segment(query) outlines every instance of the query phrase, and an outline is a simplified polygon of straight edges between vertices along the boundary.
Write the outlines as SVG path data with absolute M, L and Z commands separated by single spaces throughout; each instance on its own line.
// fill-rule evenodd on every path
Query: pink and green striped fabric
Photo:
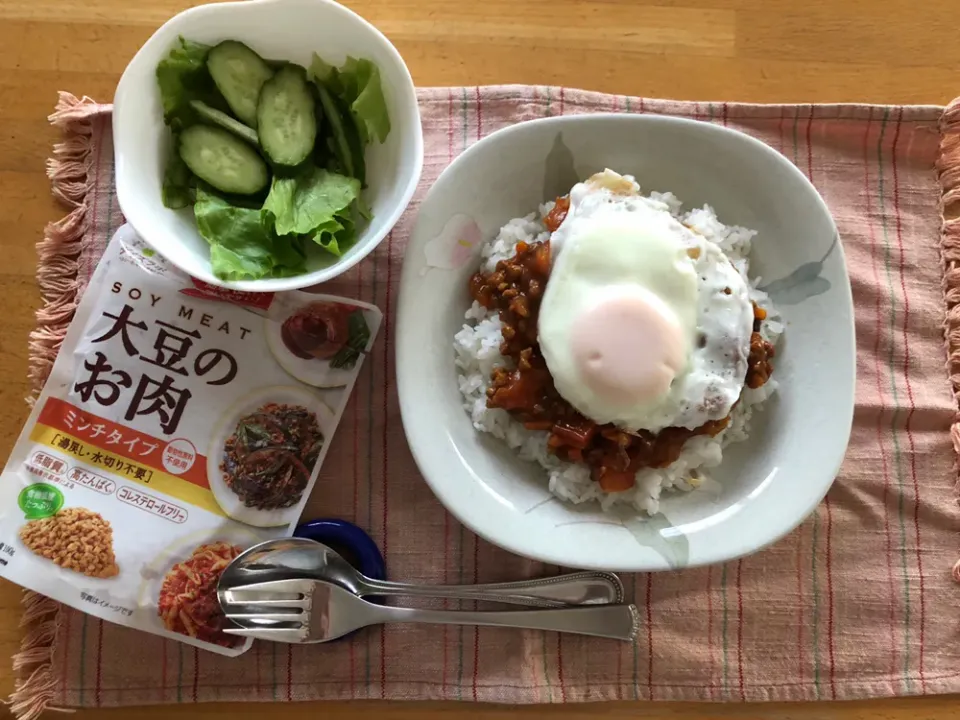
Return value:
M 480 138 L 512 123 L 551 115 L 604 111 L 678 115 L 730 126 L 755 136 L 784 154 L 810 178 L 831 208 L 843 240 L 856 304 L 858 393 L 852 440 L 840 477 L 814 516 L 774 547 L 733 563 L 672 573 L 624 576 L 644 620 L 635 645 L 534 632 L 406 626 L 378 627 L 326 647 L 258 644 L 247 655 L 231 660 L 62 609 L 53 655 L 51 704 L 78 707 L 233 700 L 262 701 L 368 698 L 544 703 L 625 699 L 741 701 L 841 699 L 960 691 L 960 636 L 951 568 L 957 555 L 956 458 L 949 430 L 958 410 L 946 365 L 938 162 L 942 108 L 833 105 L 769 106 L 653 100 L 547 87 L 425 88 L 419 92 L 427 147 L 422 184 L 408 212 L 376 253 L 329 288 L 379 305 L 389 319 L 366 363 L 312 499 L 309 515 L 347 518 L 368 530 L 382 547 L 392 577 L 424 582 L 492 581 L 552 573 L 558 569 L 513 556 L 479 539 L 450 517 L 424 484 L 404 442 L 394 380 L 395 308 L 405 245 L 422 195 L 453 158 Z M 113 189 L 109 106 L 86 106 L 84 132 L 89 132 L 87 222 L 77 264 L 81 286 L 121 218 Z

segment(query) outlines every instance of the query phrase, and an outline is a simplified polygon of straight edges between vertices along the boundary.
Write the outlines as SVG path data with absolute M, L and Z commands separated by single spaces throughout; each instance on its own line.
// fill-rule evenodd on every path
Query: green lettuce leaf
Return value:
M 330 135 L 328 143 L 338 162 L 341 171 L 365 183 L 364 147 L 374 139 L 384 142 L 391 129 L 378 67 L 369 60 L 348 57 L 342 68 L 337 69 L 315 54 L 309 70 L 309 75 L 317 85 L 324 114 L 329 120 Z
M 231 281 L 295 275 L 306 271 L 303 244 L 300 238 L 292 237 L 278 238 L 272 229 L 261 223 L 261 210 L 233 206 L 226 199 L 198 187 L 194 211 L 199 232 L 210 243 L 211 263 L 214 274 L 222 279 Z
M 287 178 L 275 177 L 269 194 L 263 206 L 264 221 L 272 224 L 278 235 L 296 234 L 301 235 L 312 235 L 319 229 L 336 232 L 334 224 L 342 225 L 341 218 L 349 216 L 351 206 L 360 195 L 360 183 L 357 179 L 334 173 L 322 168 L 311 167 L 296 176 Z
M 180 156 L 178 150 L 178 138 L 174 135 L 167 160 L 162 187 L 162 201 L 165 207 L 173 209 L 178 209 L 193 205 L 195 197 L 195 178 Z
M 316 83 L 321 84 L 333 95 L 338 96 L 342 94 L 343 89 L 339 77 L 339 70 L 325 61 L 318 55 L 314 52 L 308 74 Z
M 367 204 L 364 197 L 361 195 L 356 201 L 355 208 L 357 215 L 364 220 L 369 221 L 374 217 L 371 209 Z M 356 221 L 359 225 L 359 220 Z
M 312 79 L 317 89 L 323 114 L 327 121 L 324 126 L 329 129 L 325 144 L 329 151 L 328 164 L 330 170 L 352 177 L 356 177 L 364 182 L 363 176 L 355 171 L 353 150 L 347 136 L 347 126 L 359 140 L 351 115 L 341 105 L 337 98 L 342 90 L 338 78 L 338 71 L 314 53 L 308 76 Z M 363 151 L 362 145 L 359 149 L 362 161 Z M 324 144 L 318 141 L 317 146 L 321 148 Z
M 206 67 L 206 57 L 211 47 L 179 37 L 177 42 L 165 58 L 157 64 L 156 75 L 164 111 L 165 122 L 176 130 L 198 121 L 196 111 L 189 105 L 192 100 L 201 101 L 214 108 L 224 110 L 226 106 Z
M 349 163 L 353 171 L 350 175 L 360 180 L 362 186 L 366 188 L 366 180 L 365 175 L 366 171 L 364 147 L 366 143 L 361 139 L 358 127 L 351 117 L 343 125 L 344 138 L 348 149 L 350 159 Z
M 384 142 L 391 128 L 378 67 L 369 60 L 348 57 L 344 65 L 339 71 L 338 80 L 343 88 L 342 97 L 349 107 L 363 144 L 367 144 L 375 137 L 379 143 Z
M 277 234 L 286 237 L 293 235 L 306 237 L 325 250 L 339 257 L 355 243 L 357 219 L 360 197 L 360 181 L 322 168 L 310 167 L 294 177 L 275 177 L 269 194 L 263 206 L 262 217 L 264 225 L 273 228 Z
M 353 217 L 353 205 L 348 213 L 319 227 L 311 234 L 310 239 L 326 251 L 338 257 L 342 256 L 354 243 L 356 239 L 356 224 Z

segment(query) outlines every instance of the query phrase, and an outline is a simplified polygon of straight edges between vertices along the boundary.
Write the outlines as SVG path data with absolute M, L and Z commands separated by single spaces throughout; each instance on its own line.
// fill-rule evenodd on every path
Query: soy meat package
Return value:
M 381 324 L 378 308 L 349 299 L 305 292 L 239 293 L 192 280 L 157 255 L 126 225 L 113 237 L 81 301 L 50 376 L 6 464 L 0 483 L 0 576 L 100 618 L 229 655 L 241 654 L 250 644 L 221 631 L 226 622 L 216 598 L 216 583 L 224 568 L 241 550 L 268 539 L 291 534 L 313 487 L 360 368 Z

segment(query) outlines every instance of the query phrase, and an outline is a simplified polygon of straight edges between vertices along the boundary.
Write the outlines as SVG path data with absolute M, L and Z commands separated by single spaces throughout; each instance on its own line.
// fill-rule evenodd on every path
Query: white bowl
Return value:
M 400 408 L 409 443 L 420 470 L 440 500 L 462 522 L 484 538 L 517 554 L 564 566 L 630 571 L 650 571 L 720 562 L 756 551 L 786 534 L 815 509 L 836 476 L 849 438 L 854 403 L 855 353 L 852 298 L 842 250 L 830 212 L 814 188 L 789 161 L 762 143 L 730 129 L 684 119 L 630 115 L 580 115 L 532 121 L 506 128 L 475 144 L 446 169 L 423 201 L 403 266 L 397 334 L 397 368 Z M 475 430 L 462 405 L 453 358 L 452 340 L 470 303 L 466 282 L 479 266 L 479 247 L 458 254 L 443 245 L 469 237 L 490 239 L 507 220 L 535 211 L 539 203 L 565 193 L 575 181 L 608 167 L 635 176 L 644 191 L 672 191 L 689 207 L 712 204 L 723 223 L 757 229 L 751 257 L 751 274 L 776 282 L 773 295 L 787 323 L 774 366 L 779 390 L 753 418 L 750 440 L 729 446 L 715 475 L 721 491 L 662 494 L 660 513 L 652 518 L 605 515 L 596 503 L 577 505 L 550 501 L 543 469 L 521 460 L 498 439 Z
M 397 50 L 377 29 L 350 10 L 330 0 L 253 0 L 198 6 L 178 14 L 157 30 L 129 63 L 115 93 L 113 122 L 118 198 L 123 213 L 142 238 L 182 270 L 208 283 L 249 291 L 283 291 L 318 284 L 345 272 L 372 251 L 396 223 L 416 190 L 423 162 L 423 138 L 413 79 Z M 352 247 L 339 261 L 322 267 L 322 258 L 305 274 L 296 277 L 229 282 L 221 281 L 211 273 L 208 245 L 196 229 L 191 209 L 174 211 L 164 207 L 161 198 L 161 186 L 171 135 L 165 124 L 155 73 L 156 67 L 180 36 L 210 45 L 226 39 L 240 40 L 266 58 L 292 61 L 308 67 L 315 51 L 331 64 L 341 65 L 348 55 L 372 60 L 379 68 L 392 129 L 384 144 L 371 143 L 366 152 L 368 188 L 363 193 L 375 216 Z

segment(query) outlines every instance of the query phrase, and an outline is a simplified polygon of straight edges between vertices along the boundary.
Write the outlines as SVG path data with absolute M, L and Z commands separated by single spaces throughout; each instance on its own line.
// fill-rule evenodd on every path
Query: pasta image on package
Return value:
M 113 237 L 86 290 L 49 377 L 6 464 L 0 482 L 0 576 L 100 618 L 229 655 L 238 655 L 251 645 L 221 631 L 226 622 L 216 597 L 216 583 L 228 563 L 245 549 L 264 540 L 291 534 L 313 487 L 363 361 L 375 339 L 383 316 L 375 306 L 349 299 L 307 292 L 243 293 L 210 286 L 186 276 L 158 256 L 126 225 Z

